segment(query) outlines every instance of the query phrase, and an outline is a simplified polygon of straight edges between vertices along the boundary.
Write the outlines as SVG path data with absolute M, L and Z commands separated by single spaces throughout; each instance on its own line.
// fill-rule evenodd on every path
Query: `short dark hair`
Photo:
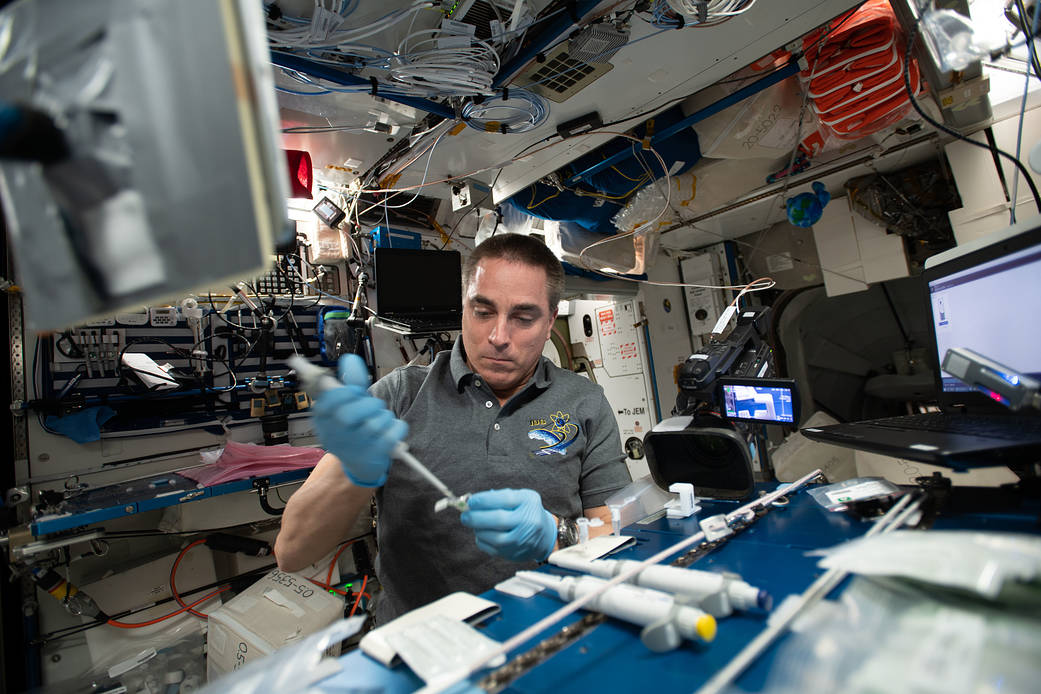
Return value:
M 465 261 L 462 272 L 464 299 L 479 263 L 485 259 L 501 259 L 544 269 L 546 276 L 546 287 L 550 310 L 555 311 L 564 294 L 564 271 L 559 261 L 549 248 L 540 240 L 523 234 L 507 233 L 492 236 L 478 245 Z

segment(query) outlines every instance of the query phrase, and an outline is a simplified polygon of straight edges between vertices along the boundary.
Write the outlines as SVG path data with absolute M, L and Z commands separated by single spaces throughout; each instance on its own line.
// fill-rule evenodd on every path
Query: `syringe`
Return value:
M 397 443 L 391 452 L 392 456 L 408 465 L 436 488 L 444 497 L 435 504 L 435 512 L 450 507 L 465 511 L 468 495 L 457 496 L 438 478 L 417 459 L 410 452 L 406 443 L 402 441 Z M 287 363 L 296 373 L 300 383 L 309 396 L 316 399 L 323 392 L 343 385 L 329 370 L 311 363 L 297 354 L 288 358 Z
M 745 610 L 756 608 L 771 610 L 772 600 L 769 594 L 745 582 L 737 575 L 703 571 L 663 565 L 651 565 L 628 579 L 629 583 L 686 597 L 717 618 L 729 616 L 734 609 Z M 559 567 L 591 574 L 603 578 L 609 578 L 635 567 L 639 563 L 632 560 L 615 560 L 609 559 L 587 560 L 563 550 L 550 555 L 549 562 Z
M 700 643 L 710 643 L 716 636 L 716 622 L 713 617 L 695 606 L 683 604 L 666 593 L 623 583 L 611 587 L 587 603 L 586 609 L 597 610 L 619 619 L 645 627 L 641 633 L 641 639 L 648 648 L 658 653 L 676 648 L 684 638 Z M 564 601 L 573 601 L 603 587 L 606 581 L 589 576 L 575 577 L 558 576 L 534 571 L 517 571 L 516 576 L 521 579 L 554 590 Z

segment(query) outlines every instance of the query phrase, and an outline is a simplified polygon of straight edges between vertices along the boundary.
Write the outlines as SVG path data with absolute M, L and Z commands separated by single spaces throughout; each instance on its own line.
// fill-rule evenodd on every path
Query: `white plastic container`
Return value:
M 677 495 L 661 490 L 653 481 L 649 475 L 634 481 L 624 488 L 608 497 L 605 503 L 610 510 L 612 522 L 612 534 L 619 535 L 622 528 L 647 517 L 664 509 L 666 503 L 676 498 Z

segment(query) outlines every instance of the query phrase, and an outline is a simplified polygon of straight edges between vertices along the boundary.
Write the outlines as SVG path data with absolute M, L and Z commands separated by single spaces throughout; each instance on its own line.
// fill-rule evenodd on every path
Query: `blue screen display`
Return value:
M 728 418 L 767 422 L 794 423 L 794 413 L 791 389 L 786 387 L 723 384 L 724 404 L 724 415 Z

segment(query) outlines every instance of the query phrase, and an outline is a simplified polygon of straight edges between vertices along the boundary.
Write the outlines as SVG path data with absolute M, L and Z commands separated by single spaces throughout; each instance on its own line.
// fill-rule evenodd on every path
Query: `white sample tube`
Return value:
M 716 636 L 716 621 L 713 617 L 697 607 L 677 603 L 671 595 L 645 588 L 641 588 L 623 583 L 610 588 L 586 604 L 587 609 L 596 610 L 627 622 L 647 627 L 668 626 L 670 631 L 678 636 L 700 643 L 710 643 Z M 564 600 L 569 602 L 588 594 L 602 587 L 605 581 L 590 576 L 574 577 L 557 576 L 533 571 L 517 571 L 517 577 L 553 590 Z M 667 650 L 678 645 L 678 639 L 648 640 L 646 628 L 642 639 L 652 650 Z
M 701 605 L 716 617 L 728 616 L 734 608 L 741 610 L 756 608 L 768 610 L 772 607 L 772 599 L 769 594 L 731 575 L 664 565 L 651 565 L 636 574 L 627 582 L 648 588 L 687 597 L 699 603 L 714 597 L 711 608 L 707 605 Z M 565 552 L 557 552 L 549 558 L 554 565 L 604 578 L 610 578 L 634 567 L 638 562 L 631 560 L 584 560 Z

